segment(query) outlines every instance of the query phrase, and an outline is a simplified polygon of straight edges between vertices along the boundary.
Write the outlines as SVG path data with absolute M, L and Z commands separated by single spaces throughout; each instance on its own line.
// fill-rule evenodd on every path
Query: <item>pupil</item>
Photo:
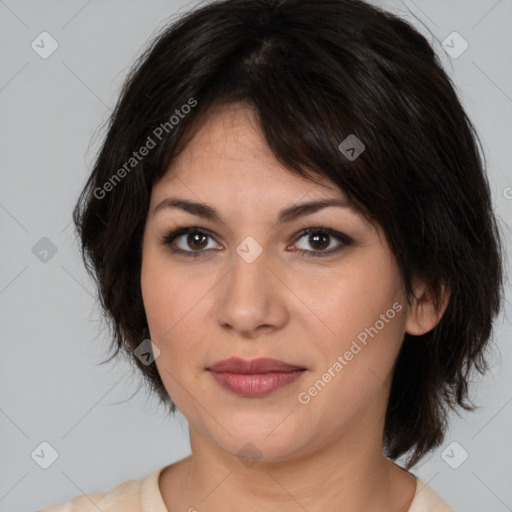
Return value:
M 324 241 L 325 242 L 327 240 L 328 236 L 329 235 L 321 234 L 314 234 L 316 235 L 311 235 L 309 239 L 310 241 L 313 245 L 318 244 L 319 237 L 320 239 L 321 237 Z M 320 247 L 316 247 L 321 249 L 329 245 L 328 244 L 328 243 L 319 244 L 322 246 Z
M 205 245 L 206 238 L 207 238 L 205 234 L 198 233 L 194 234 L 189 234 L 187 242 L 192 242 L 190 245 L 200 249 Z M 202 238 L 203 243 L 200 242 L 201 238 Z M 199 241 L 199 244 L 195 242 Z

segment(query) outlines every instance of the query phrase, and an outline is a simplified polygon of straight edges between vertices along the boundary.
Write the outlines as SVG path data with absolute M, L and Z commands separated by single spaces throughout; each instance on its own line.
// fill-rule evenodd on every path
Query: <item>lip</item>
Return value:
M 269 358 L 263 358 L 248 360 L 233 357 L 228 359 L 222 360 L 207 368 L 218 384 L 224 388 L 240 396 L 249 397 L 259 397 L 264 396 L 285 386 L 291 384 L 301 377 L 306 370 L 305 368 L 289 364 L 283 361 Z
M 268 358 L 259 358 L 250 360 L 246 360 L 236 357 L 232 357 L 227 359 L 222 360 L 207 368 L 209 371 L 221 373 L 226 372 L 240 374 L 260 374 L 272 372 L 288 372 L 298 370 L 305 370 L 305 368 L 287 363 L 276 359 Z

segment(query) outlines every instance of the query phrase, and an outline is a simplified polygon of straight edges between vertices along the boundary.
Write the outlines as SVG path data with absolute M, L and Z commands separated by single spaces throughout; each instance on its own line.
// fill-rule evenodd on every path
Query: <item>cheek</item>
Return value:
M 364 339 L 364 333 L 378 322 L 377 327 L 380 337 L 390 336 L 393 340 L 402 328 L 402 316 L 393 307 L 394 302 L 399 302 L 403 309 L 399 273 L 391 257 L 387 254 L 380 251 L 375 251 L 362 259 L 359 254 L 347 259 L 338 267 L 329 272 L 320 269 L 313 273 L 309 272 L 308 279 L 303 278 L 305 274 L 296 277 L 293 287 L 309 312 L 298 321 L 307 323 L 307 329 L 321 330 L 322 336 L 314 336 L 311 341 L 318 343 L 329 353 L 342 350 L 361 334 L 360 338 Z M 384 314 L 384 320 L 380 319 Z
M 166 333 L 171 333 L 174 328 L 185 316 L 188 310 L 190 310 L 199 293 L 197 283 L 192 283 L 185 277 L 183 273 L 176 270 L 160 249 L 150 246 L 144 249 L 144 255 L 141 270 L 141 287 L 144 306 L 148 323 L 153 336 L 161 342 L 165 341 Z
M 399 273 L 392 260 L 382 258 L 379 263 L 376 258 L 371 261 L 359 261 L 350 266 L 350 272 L 342 270 L 328 279 L 316 280 L 316 288 L 311 282 L 309 295 L 315 303 L 314 310 L 321 319 L 323 336 L 310 336 L 311 343 L 316 345 L 315 350 L 318 356 L 315 370 L 304 386 L 305 397 L 315 403 L 311 410 L 318 407 L 318 414 L 330 416 L 330 421 L 337 422 L 348 418 L 351 413 L 367 406 L 385 390 L 386 383 L 390 383 L 392 368 L 402 342 L 405 325 L 405 309 L 401 290 Z M 339 417 L 328 412 L 330 403 L 344 404 L 344 413 Z M 310 332 L 318 330 L 320 323 L 315 319 L 302 327 Z
M 141 287 L 144 307 L 152 341 L 161 349 L 161 356 L 157 359 L 168 360 L 170 346 L 167 340 L 172 337 L 180 320 L 185 316 L 187 300 L 186 296 L 187 290 L 176 276 L 176 273 L 171 273 L 169 267 L 158 253 L 153 249 L 145 249 L 141 272 Z
M 201 342 L 205 343 L 205 319 L 209 317 L 207 310 L 210 306 L 211 298 L 209 292 L 215 283 L 214 276 L 210 278 L 198 275 L 194 277 L 178 269 L 170 264 L 168 258 L 148 249 L 141 270 L 141 288 L 146 316 L 152 341 L 160 348 L 161 353 L 156 362 L 164 382 L 168 380 L 164 368 L 174 375 L 183 374 L 195 366 L 202 368 Z
M 312 417 L 320 418 L 327 425 L 344 425 L 353 418 L 366 413 L 380 415 L 384 397 L 391 383 L 392 369 L 402 341 L 405 323 L 404 307 L 400 295 L 394 292 L 394 286 L 382 286 L 371 288 L 360 287 L 361 280 L 347 279 L 344 286 L 335 293 L 331 293 L 324 301 L 323 320 L 335 334 L 330 333 L 323 337 L 311 337 L 318 358 L 314 373 L 305 382 L 298 399 L 301 406 Z
M 152 339 L 164 352 L 173 352 L 181 348 L 192 347 L 191 340 L 195 338 L 194 331 L 200 323 L 193 320 L 200 309 L 199 299 L 197 294 L 185 291 L 181 283 L 175 280 L 166 280 L 164 275 L 160 275 L 157 284 L 150 286 L 143 287 L 143 297 L 147 320 Z
M 152 265 L 149 256 L 142 268 L 141 277 L 141 285 L 144 304 L 151 340 L 160 348 L 160 353 L 155 362 L 157 368 L 167 392 L 180 411 L 186 410 L 189 397 L 184 389 L 190 388 L 188 381 L 192 366 L 199 364 L 197 343 L 193 341 L 201 338 L 196 331 L 201 324 L 197 317 L 201 304 L 197 304 L 198 298 L 191 287 L 175 272 L 171 273 L 164 265 Z

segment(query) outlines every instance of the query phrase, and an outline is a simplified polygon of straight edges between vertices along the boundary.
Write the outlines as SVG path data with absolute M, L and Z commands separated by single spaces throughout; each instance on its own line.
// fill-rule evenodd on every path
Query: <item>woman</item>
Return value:
M 358 0 L 223 0 L 198 8 L 164 30 L 135 66 L 122 91 L 103 146 L 74 213 L 87 268 L 97 280 L 102 306 L 114 329 L 114 354 L 127 353 L 171 414 L 178 408 L 189 421 L 191 456 L 100 494 L 83 495 L 46 511 L 78 511 L 271 510 L 417 512 L 454 510 L 409 469 L 444 440 L 449 408 L 468 408 L 468 383 L 472 371 L 485 369 L 484 355 L 502 299 L 503 259 L 500 238 L 475 132 L 435 54 L 424 37 L 399 18 Z M 393 460 L 408 454 L 405 470 Z

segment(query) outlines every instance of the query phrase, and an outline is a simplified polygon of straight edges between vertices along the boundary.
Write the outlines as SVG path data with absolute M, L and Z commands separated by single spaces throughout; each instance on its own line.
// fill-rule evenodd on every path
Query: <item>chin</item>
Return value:
M 283 421 L 282 414 L 278 422 L 260 421 L 259 424 L 260 428 L 254 425 L 233 429 L 225 428 L 230 432 L 237 432 L 231 437 L 227 434 L 220 439 L 215 439 L 216 444 L 226 452 L 239 458 L 249 467 L 257 462 L 262 463 L 273 463 L 289 460 L 300 454 L 304 454 L 310 444 L 304 435 L 303 429 L 297 428 L 290 422 L 285 428 L 287 420 Z

